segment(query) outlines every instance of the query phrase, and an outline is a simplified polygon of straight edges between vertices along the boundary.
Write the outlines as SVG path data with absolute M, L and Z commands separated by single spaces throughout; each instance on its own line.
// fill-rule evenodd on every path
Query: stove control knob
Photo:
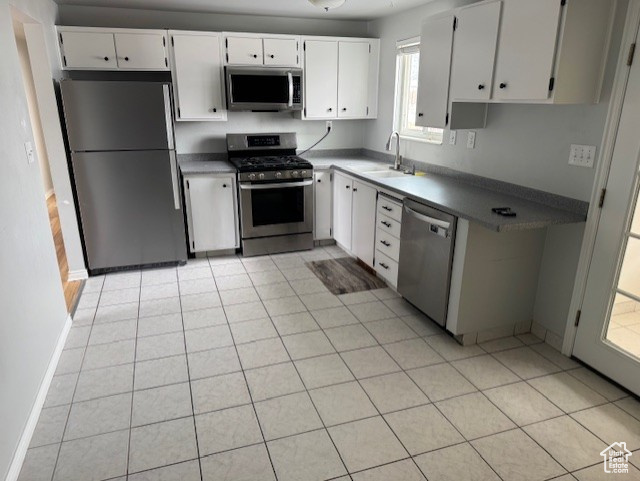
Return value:
M 275 175 L 276 178 L 279 179 L 282 177 L 282 173 L 280 172 L 276 172 Z
M 292 174 L 293 177 L 297 177 L 299 176 L 299 172 L 297 171 L 293 171 Z
M 260 173 L 258 176 L 259 179 L 262 180 L 266 177 L 265 176 L 264 173 Z
M 255 180 L 256 178 L 256 174 L 252 173 L 248 175 L 249 180 Z
M 301 172 L 301 176 L 304 177 L 306 177 L 308 173 L 306 172 L 308 171 L 304 170 Z

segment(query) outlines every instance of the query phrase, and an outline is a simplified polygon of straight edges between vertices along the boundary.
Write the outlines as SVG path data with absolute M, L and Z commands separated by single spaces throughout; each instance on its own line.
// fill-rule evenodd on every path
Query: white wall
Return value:
M 367 36 L 367 22 L 359 21 L 287 18 L 283 17 L 195 13 L 62 5 L 60 9 L 61 24 L 66 25 L 143 28 L 159 28 L 218 31 L 237 31 L 317 35 L 356 36 Z M 313 144 L 325 133 L 325 121 L 300 121 L 291 113 L 243 113 L 229 112 L 228 122 L 176 122 L 176 149 L 178 153 L 226 152 L 225 135 L 231 132 L 252 132 L 291 131 L 297 133 L 299 146 L 304 148 Z M 317 147 L 322 149 L 359 148 L 363 147 L 366 126 L 372 121 L 336 121 L 329 137 Z
M 0 111 L 0 161 L 2 168 L 0 179 L 0 287 L 0 304 L 2 311 L 0 324 L 0 478 L 5 476 L 67 316 L 52 236 L 44 199 L 44 190 L 37 163 L 28 164 L 25 156 L 24 141 L 34 142 L 12 24 L 12 17 L 9 1 L 0 0 Z M 53 29 L 57 8 L 50 0 L 12 0 L 11 4 L 46 25 L 50 53 L 55 53 L 55 34 Z
M 607 112 L 608 102 L 617 54 L 617 47 L 609 59 L 608 75 L 601 103 L 594 105 L 562 106 L 534 105 L 489 105 L 487 128 L 477 130 L 476 149 L 466 149 L 466 131 L 458 131 L 458 145 L 451 147 L 445 139 L 445 145 L 437 145 L 405 141 L 402 152 L 406 157 L 444 166 L 466 172 L 522 185 L 582 200 L 589 200 L 596 170 L 568 166 L 570 143 L 600 146 Z M 396 41 L 420 35 L 420 21 L 434 13 L 474 2 L 470 0 L 439 0 L 432 3 L 369 23 L 369 35 L 381 38 L 381 50 L 379 116 L 366 131 L 365 148 L 383 152 L 386 140 L 393 126 L 393 96 L 395 80 Z M 615 29 L 617 41 L 612 44 L 618 46 L 624 18 L 619 13 Z M 627 2 L 622 0 L 618 11 L 625 11 Z

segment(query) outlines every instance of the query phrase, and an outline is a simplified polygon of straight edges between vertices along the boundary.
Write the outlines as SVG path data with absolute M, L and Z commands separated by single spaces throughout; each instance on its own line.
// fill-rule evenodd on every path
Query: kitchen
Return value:
M 60 101 L 82 241 L 89 276 L 40 394 L 18 448 L 9 454 L 11 479 L 117 479 L 420 479 L 468 479 L 474 469 L 492 479 L 552 479 L 570 473 L 580 480 L 601 469 L 600 450 L 617 440 L 637 445 L 637 380 L 633 378 L 634 294 L 623 257 L 610 287 L 594 282 L 587 262 L 598 255 L 596 230 L 605 162 L 615 166 L 616 131 L 629 74 L 626 47 L 637 31 L 637 1 L 548 2 L 535 6 L 521 0 L 478 2 L 378 2 L 368 7 L 351 0 L 324 13 L 306 2 L 294 9 L 253 5 L 251 9 L 171 12 L 146 3 L 58 5 L 52 62 L 59 67 Z M 608 288 L 601 316 L 582 307 L 587 289 Z M 559 454 L 557 434 L 581 442 Z M 456 455 L 451 473 L 441 472 L 437 458 Z M 122 385 L 93 386 L 100 376 L 118 376 Z M 518 458 L 515 469 L 499 460 L 505 450 Z M 160 158 L 137 170 L 130 159 Z M 630 184 L 622 208 L 629 213 Z M 619 242 L 603 266 L 619 255 Z

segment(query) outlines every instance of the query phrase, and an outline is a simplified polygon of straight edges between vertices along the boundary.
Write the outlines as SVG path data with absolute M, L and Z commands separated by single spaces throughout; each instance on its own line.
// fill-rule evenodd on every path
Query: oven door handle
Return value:
M 294 88 L 292 72 L 288 71 L 290 72 L 287 72 L 288 82 L 288 95 L 289 93 L 288 107 L 292 107 L 293 105 Z
M 304 187 L 313 185 L 313 180 L 307 180 L 309 181 L 299 182 L 273 183 L 263 184 L 240 184 L 240 190 L 263 190 L 275 188 L 285 188 Z

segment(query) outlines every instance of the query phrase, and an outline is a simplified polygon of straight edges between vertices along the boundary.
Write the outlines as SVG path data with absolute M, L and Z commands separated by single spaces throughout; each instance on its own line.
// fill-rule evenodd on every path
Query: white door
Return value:
M 137 33 L 133 34 L 123 33 L 115 33 L 115 43 L 118 62 L 118 68 L 128 70 L 169 70 L 168 60 L 166 53 L 166 39 L 164 34 L 160 33 Z
M 416 115 L 416 126 L 443 128 L 448 124 L 449 83 L 453 41 L 453 29 L 455 17 L 452 12 L 428 19 L 423 22 L 421 32 L 419 77 Z
M 76 68 L 81 69 L 117 69 L 117 64 L 114 37 L 112 33 L 83 32 L 73 32 L 65 31 L 60 33 L 61 47 L 63 54 L 63 67 L 72 69 Z
M 497 41 L 500 21 L 501 1 L 497 1 L 463 8 L 457 15 L 457 27 L 455 33 L 451 79 L 451 96 L 453 100 L 487 100 L 491 98 Z
M 605 199 L 601 212 L 582 308 L 582 312 L 574 346 L 573 355 L 640 396 L 640 203 L 639 199 L 640 139 L 638 129 L 640 122 L 640 62 L 636 60 L 632 66 L 609 174 Z
M 333 221 L 333 235 L 336 242 L 349 251 L 351 251 L 352 245 L 352 192 L 353 182 L 351 178 L 336 173 L 334 177 Z
M 224 177 L 200 175 L 198 176 L 189 176 L 185 181 L 188 205 L 188 214 L 190 239 L 190 247 L 192 252 L 199 252 L 234 248 L 237 244 L 236 211 L 234 181 L 233 177 Z
M 494 82 L 493 98 L 500 100 L 543 100 L 549 97 L 549 85 L 552 74 L 560 21 L 561 2 L 557 0 L 504 0 Z
M 375 248 L 376 214 L 377 190 L 369 185 L 354 180 L 353 185 L 353 203 L 352 226 L 352 251 L 354 255 L 371 267 L 373 267 L 374 254 Z
M 208 34 L 190 35 L 171 34 L 173 54 L 173 83 L 177 113 L 176 118 L 180 120 L 222 120 L 226 119 L 222 90 L 222 64 L 220 54 L 220 36 Z
M 333 192 L 331 179 L 332 175 L 330 171 L 318 171 L 314 173 L 314 208 L 315 212 L 314 221 L 314 240 L 320 240 L 331 239 L 332 235 L 332 202 Z
M 264 58 L 264 64 L 271 66 L 299 66 L 299 41 L 295 39 L 282 39 L 266 38 L 263 40 Z
M 369 77 L 370 47 L 368 42 L 339 42 L 338 83 L 338 117 L 345 118 L 363 118 L 368 116 L 368 91 Z
M 263 42 L 261 38 L 237 37 L 226 37 L 227 57 L 227 64 L 244 65 L 263 65 Z
M 337 117 L 338 81 L 338 41 L 312 41 L 306 40 L 305 45 L 305 73 L 304 77 L 305 91 L 304 101 L 305 105 L 305 118 L 329 119 Z

